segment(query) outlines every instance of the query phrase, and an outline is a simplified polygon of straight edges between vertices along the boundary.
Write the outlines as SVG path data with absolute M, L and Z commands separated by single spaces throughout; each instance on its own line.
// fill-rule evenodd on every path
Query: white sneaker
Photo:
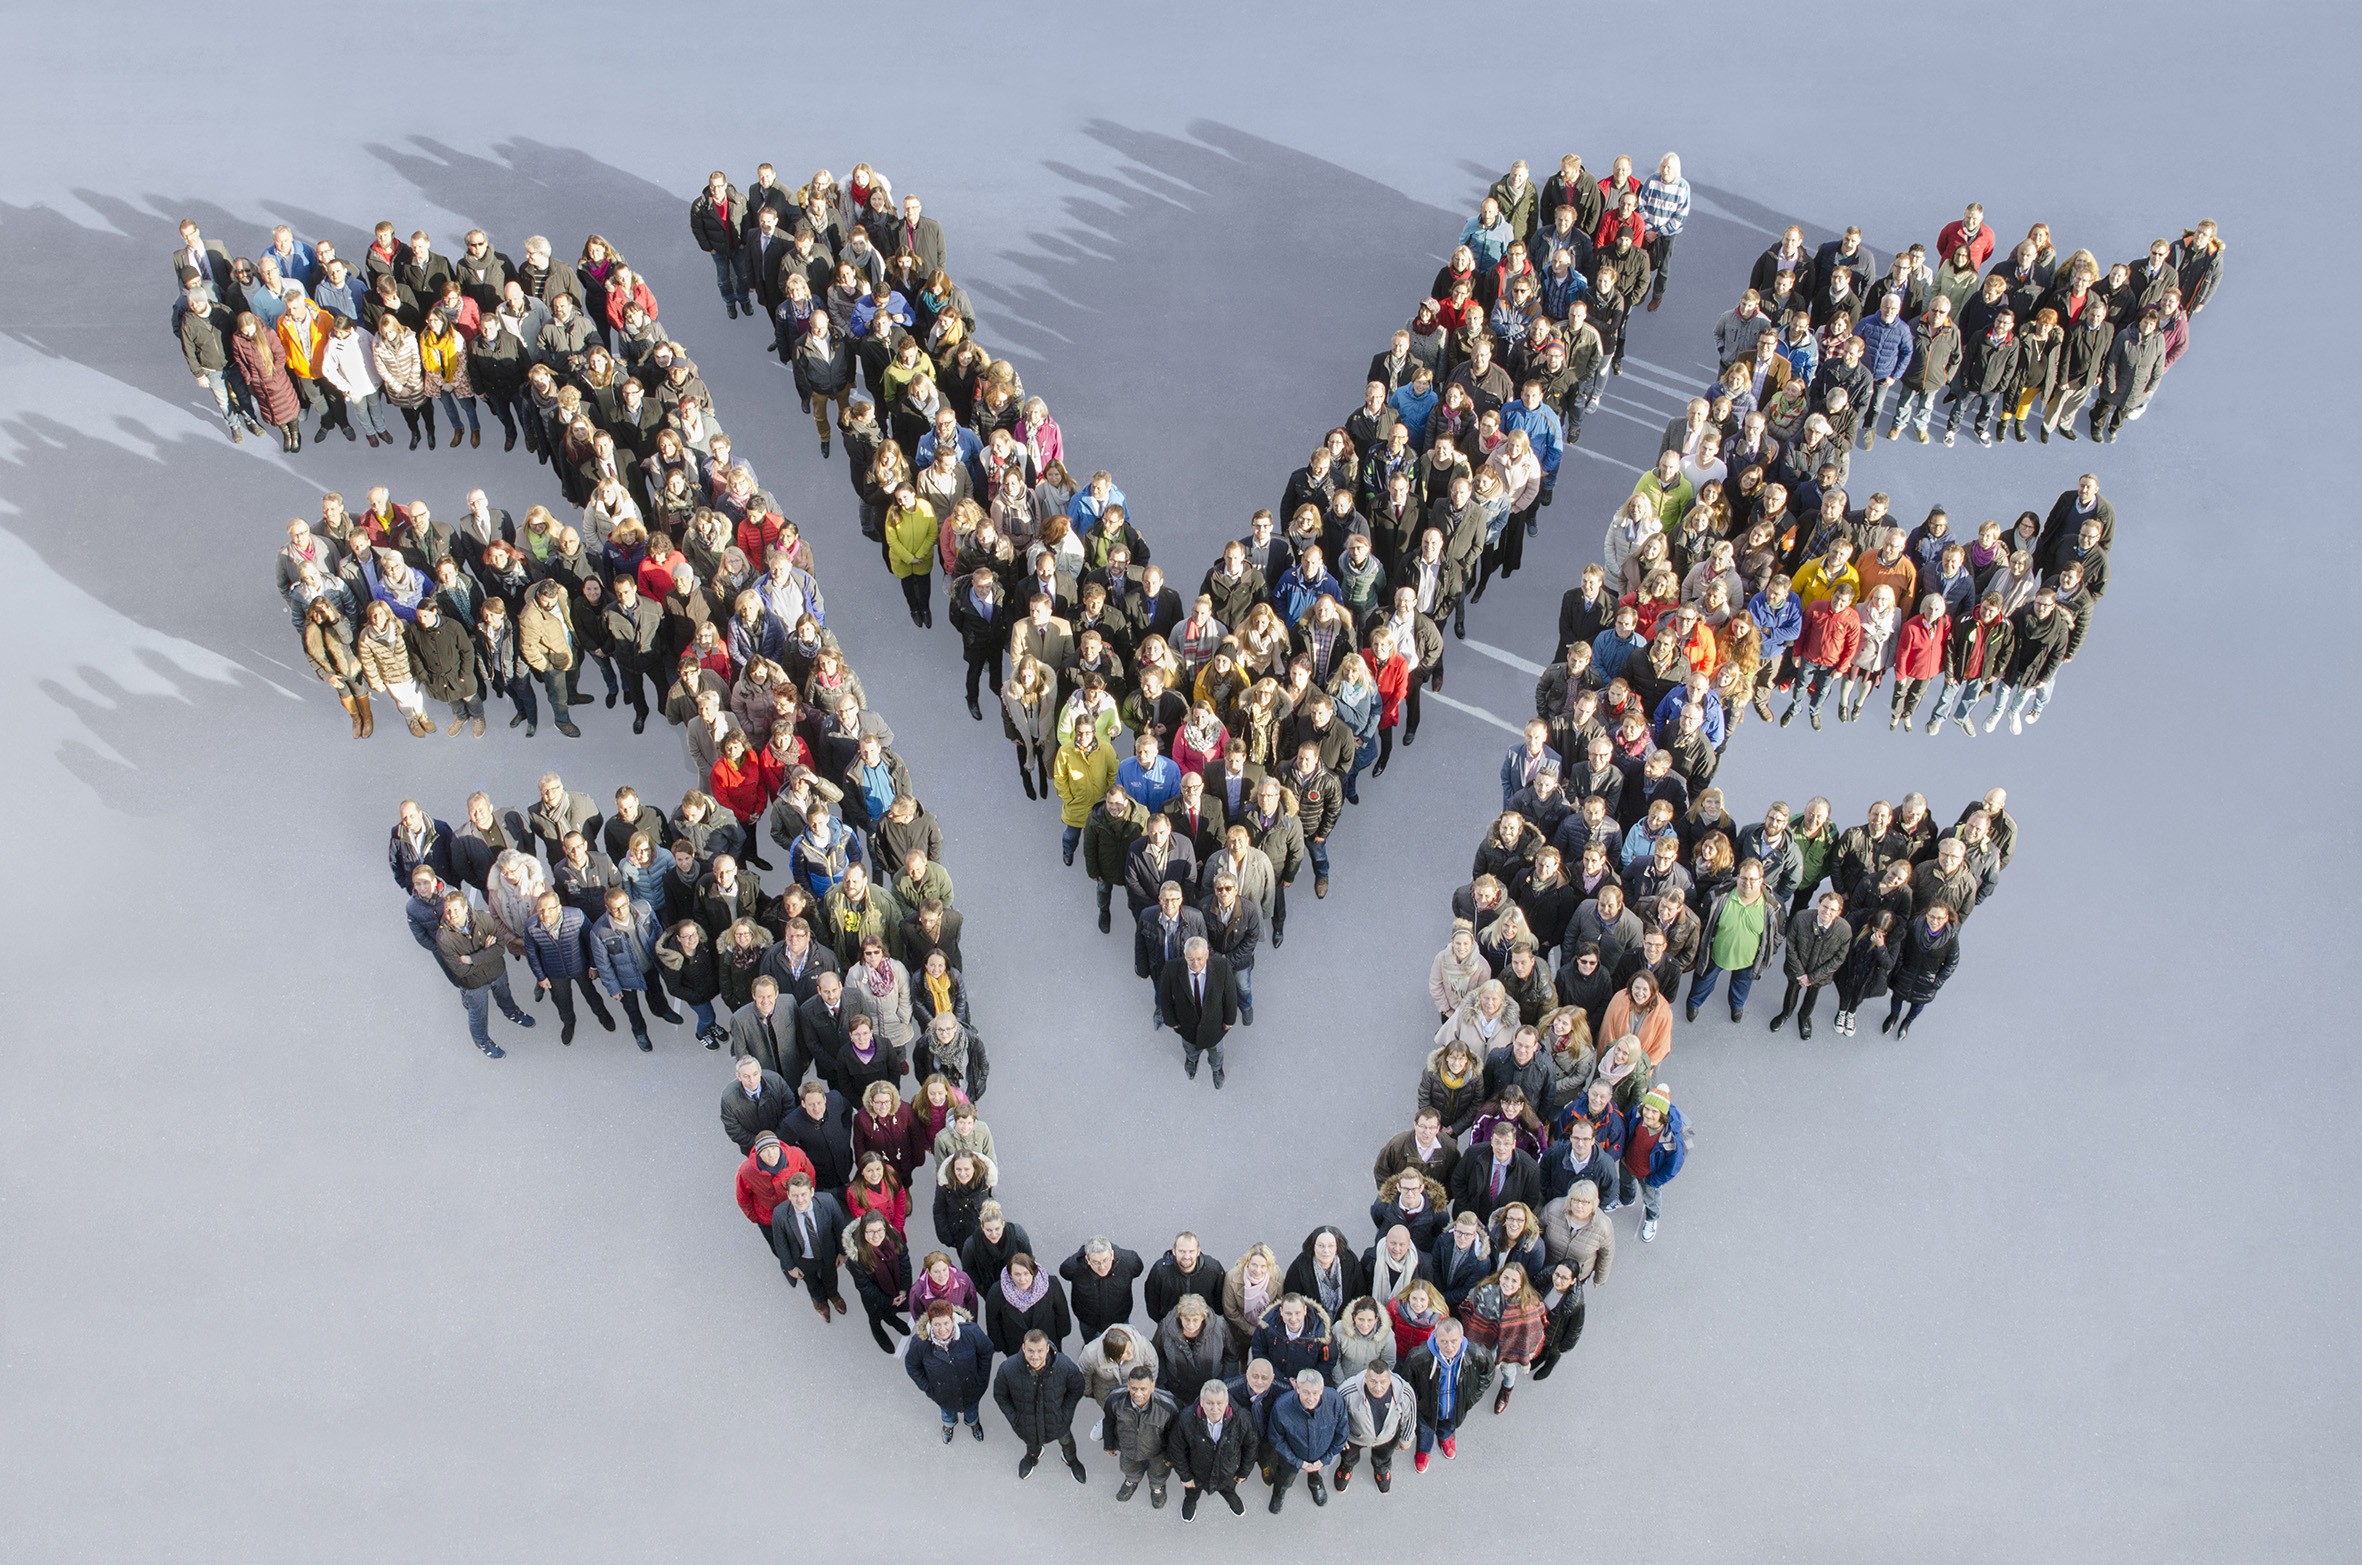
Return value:
M 1976 737 L 1977 730 L 1973 720 L 1966 716 L 1961 716 L 1956 720 L 1963 733 L 1971 737 Z
M 2003 713 L 1997 708 L 1988 718 L 1984 726 L 1984 731 L 1989 733 L 1995 730 L 2002 720 Z
M 2013 710 L 2009 715 L 2008 722 L 2010 732 L 2014 735 L 2021 734 L 2023 730 L 2023 725 L 2020 715 Z
M 1653 1242 L 1656 1235 L 1658 1224 L 1654 1218 L 1644 1219 L 1639 1230 L 1639 1237 L 1644 1242 Z
M 1102 1440 L 1104 1433 L 1104 1419 L 1094 1423 L 1089 1438 L 1094 1441 Z
M 2030 710 L 2025 714 L 2024 719 L 2025 724 L 2030 726 L 2038 722 L 2040 714 L 2039 710 Z

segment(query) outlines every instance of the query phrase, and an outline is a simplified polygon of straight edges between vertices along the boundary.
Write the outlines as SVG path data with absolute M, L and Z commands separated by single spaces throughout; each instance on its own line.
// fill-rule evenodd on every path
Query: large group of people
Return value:
M 1022 1446 L 1021 1477 L 1053 1446 L 1078 1481 L 1080 1407 L 1120 1472 L 1117 1498 L 1227 1504 L 1259 1473 L 1274 1512 L 1299 1480 L 1312 1500 L 1454 1454 L 1464 1420 L 1554 1370 L 1612 1265 L 1618 1209 L 1651 1241 L 1693 1137 L 1663 1067 L 1716 992 L 1736 1023 L 1761 976 L 1785 985 L 1771 1028 L 1809 1039 L 1825 986 L 1842 1036 L 1877 999 L 1902 1038 L 1956 970 L 1962 928 L 2015 853 L 2017 827 L 1998 788 L 1943 825 L 1915 792 L 1842 829 L 1822 798 L 1737 823 L 1712 779 L 1733 730 L 1785 682 L 1817 726 L 1830 687 L 1846 717 L 1891 673 L 1897 727 L 1934 691 L 1929 731 L 1997 689 L 1994 720 L 2037 718 L 2103 584 L 2115 517 L 2091 480 L 2005 537 L 1951 542 L 1941 513 L 1908 530 L 1816 473 L 1800 484 L 1735 376 L 1677 424 L 1561 609 L 1558 644 L 1428 978 L 1437 1021 L 1408 1126 L 1378 1152 L 1366 1244 L 1327 1224 L 1284 1253 L 1259 1243 L 1226 1265 L 1185 1232 L 1154 1262 L 1099 1236 L 1054 1259 L 1000 1203 L 1000 1152 L 980 1113 L 990 1062 L 970 1004 L 944 837 L 830 625 L 811 542 L 754 478 L 646 282 L 598 235 L 569 267 L 536 235 L 516 264 L 471 229 L 457 262 L 381 223 L 354 279 L 331 245 L 277 232 L 261 261 L 234 261 L 189 224 L 175 258 L 181 345 L 237 435 L 272 426 L 293 449 L 302 418 L 390 443 L 376 396 L 402 411 L 416 445 L 491 417 L 555 473 L 565 504 L 512 515 L 476 489 L 447 521 L 380 488 L 289 525 L 276 582 L 311 663 L 367 738 L 382 696 L 417 735 L 483 733 L 492 696 L 532 735 L 545 700 L 562 735 L 597 701 L 674 730 L 688 769 L 679 799 L 586 793 L 548 771 L 522 808 L 477 791 L 451 819 L 405 800 L 387 848 L 413 936 L 457 991 L 476 1047 L 499 1059 L 489 1015 L 535 1027 L 516 982 L 573 1043 L 581 1009 L 652 1053 L 660 1022 L 733 1059 L 720 1107 L 742 1212 L 824 1322 L 862 1311 L 956 1440 L 991 1400 Z M 766 163 L 743 191 L 717 170 L 689 207 L 729 319 L 764 320 L 827 458 L 843 443 L 860 519 L 919 628 L 933 625 L 938 573 L 975 720 L 990 687 L 1027 797 L 1057 806 L 1062 857 L 1094 882 L 1102 934 L 1122 915 L 1155 1022 L 1220 1089 L 1229 1034 L 1253 1022 L 1257 956 L 1284 943 L 1290 886 L 1330 891 L 1329 838 L 1418 725 L 1470 603 L 1513 571 L 1637 310 L 1656 309 L 1691 196 L 1676 157 L 1596 178 L 1572 155 L 1538 188 L 1521 162 L 1493 186 L 1414 320 L 1373 361 L 1364 399 L 1181 597 L 1107 471 L 1076 477 L 1047 404 L 983 346 L 936 220 L 866 165 L 789 188 Z M 1882 663 L 1864 653 L 1878 611 L 1916 605 Z M 405 379 L 414 342 L 449 338 L 420 385 Z

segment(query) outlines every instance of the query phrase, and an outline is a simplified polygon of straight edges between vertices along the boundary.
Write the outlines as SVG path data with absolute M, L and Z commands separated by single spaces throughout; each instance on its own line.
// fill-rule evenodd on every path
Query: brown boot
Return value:
M 353 697 L 356 709 L 356 737 L 369 739 L 373 734 L 374 729 L 372 704 L 367 688 L 356 688 Z
M 358 738 L 362 736 L 361 718 L 355 697 L 349 692 L 339 691 L 340 704 L 347 713 L 351 722 L 352 736 Z

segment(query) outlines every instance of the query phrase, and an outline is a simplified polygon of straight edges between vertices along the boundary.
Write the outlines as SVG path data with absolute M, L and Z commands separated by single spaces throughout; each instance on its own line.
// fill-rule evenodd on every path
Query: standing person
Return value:
M 463 893 L 449 890 L 442 901 L 442 921 L 434 936 L 434 950 L 451 982 L 461 995 L 473 1041 L 488 1058 L 503 1058 L 505 1051 L 489 1038 L 488 1011 L 494 1001 L 507 1019 L 519 1027 L 532 1028 L 536 1020 L 516 1006 L 507 979 L 503 942 L 490 925 L 489 916 L 474 913 Z
M 897 489 L 884 521 L 886 563 L 900 584 L 913 625 L 923 629 L 932 626 L 930 595 L 932 574 L 938 549 L 938 520 L 933 504 L 921 499 L 913 486 L 907 483 Z
M 1381 1360 L 1370 1363 L 1361 1373 L 1343 1382 L 1337 1390 L 1346 1415 L 1346 1437 L 1334 1483 L 1340 1493 L 1348 1486 L 1363 1452 L 1369 1453 L 1375 1486 L 1380 1493 L 1390 1492 L 1395 1452 L 1414 1448 L 1418 1424 L 1418 1399 L 1409 1381 L 1393 1372 L 1392 1366 Z
M 1619 1180 L 1621 1204 L 1629 1204 L 1637 1197 L 1643 1205 L 1643 1219 L 1638 1233 L 1643 1242 L 1653 1242 L 1659 1224 L 1662 1186 L 1678 1175 L 1686 1157 L 1686 1126 L 1682 1115 L 1672 1104 L 1668 1087 L 1655 1085 L 1622 1117 L 1623 1151 Z
M 771 1243 L 789 1287 L 803 1287 L 815 1308 L 824 1320 L 849 1313 L 837 1278 L 847 1216 L 841 1201 L 830 1191 L 818 1189 L 812 1176 L 798 1171 L 788 1177 L 784 1200 L 771 1211 Z
M 1766 895 L 1764 866 L 1760 859 L 1750 858 L 1738 866 L 1735 884 L 1711 899 L 1702 920 L 1702 933 L 1684 1015 L 1692 1023 L 1719 979 L 1728 974 L 1730 1019 L 1735 1023 L 1741 1021 L 1754 980 L 1766 970 L 1783 934 L 1771 898 Z
M 905 1349 L 904 1367 L 912 1380 L 940 1410 L 943 1442 L 951 1443 L 962 1420 L 977 1441 L 985 1439 L 979 1406 L 990 1385 L 991 1346 L 983 1331 L 971 1321 L 963 1320 L 950 1303 L 939 1300 L 928 1308 L 923 1324 Z
M 1418 1422 L 1414 1466 L 1419 1473 L 1427 1470 L 1432 1452 L 1439 1448 L 1446 1460 L 1456 1458 L 1458 1426 L 1483 1393 L 1492 1376 L 1493 1362 L 1488 1351 L 1467 1341 L 1464 1325 L 1456 1318 L 1446 1317 L 1436 1325 L 1428 1341 L 1414 1350 L 1404 1364 L 1403 1377 L 1411 1383 L 1416 1398 Z
M 1544 1352 L 1548 1309 L 1530 1282 L 1524 1266 L 1512 1261 L 1468 1296 L 1463 1312 L 1469 1343 L 1493 1356 L 1500 1378 L 1492 1409 L 1497 1415 L 1509 1405 L 1519 1367 L 1535 1364 Z
M 1164 1024 L 1178 1034 L 1183 1042 L 1185 1075 L 1194 1080 L 1202 1054 L 1210 1065 L 1213 1085 L 1219 1091 L 1227 1077 L 1222 1042 L 1240 1015 L 1236 983 L 1228 961 L 1212 955 L 1207 938 L 1201 933 L 1185 939 L 1181 960 L 1165 962 L 1158 983 L 1159 1013 Z
M 591 927 L 588 938 L 594 966 L 609 998 L 619 1002 L 632 1025 L 635 1042 L 642 1053 L 652 1052 L 653 1046 L 642 1011 L 641 994 L 647 994 L 649 1008 L 658 1019 L 678 1023 L 682 1018 L 665 997 L 654 948 L 661 928 L 647 903 L 635 899 L 621 886 L 608 888 L 604 897 L 605 913 Z
M 1167 1456 L 1183 1487 L 1181 1514 L 1184 1521 L 1193 1521 L 1202 1496 L 1210 1493 L 1219 1496 L 1235 1515 L 1244 1515 L 1244 1502 L 1236 1492 L 1258 1444 L 1251 1411 L 1235 1406 L 1227 1385 L 1220 1379 L 1209 1379 L 1200 1390 L 1194 1403 L 1174 1419 L 1167 1438 Z
M 1342 1399 L 1333 1394 L 1320 1370 L 1306 1367 L 1295 1374 L 1290 1392 L 1275 1393 L 1270 1408 L 1269 1437 L 1276 1454 L 1268 1512 L 1279 1514 L 1287 1491 L 1301 1476 L 1315 1505 L 1325 1506 L 1328 1501 L 1323 1469 L 1343 1451 L 1347 1434 L 1346 1412 Z
M 1120 1502 L 1128 1502 L 1145 1478 L 1149 1486 L 1152 1508 L 1164 1507 L 1171 1464 L 1167 1452 L 1168 1437 L 1179 1411 L 1175 1398 L 1157 1385 L 1157 1370 L 1144 1363 L 1133 1363 L 1120 1387 L 1108 1394 L 1102 1402 L 1105 1450 L 1118 1457 L 1122 1480 L 1115 1497 Z
M 1788 921 L 1784 960 L 1787 983 L 1780 1010 L 1769 1026 L 1776 1033 L 1792 1015 L 1796 1017 L 1798 1038 L 1807 1040 L 1813 1035 L 1812 1014 L 1822 988 L 1835 980 L 1852 949 L 1853 929 L 1842 915 L 1845 904 L 1842 894 L 1832 890 L 1823 892 L 1814 907 L 1798 909 Z
M 295 383 L 288 372 L 286 355 L 275 332 L 266 329 L 253 311 L 238 312 L 228 346 L 228 359 L 246 389 L 247 404 L 259 421 L 277 428 L 285 452 L 300 451 L 302 444 L 301 403 Z
M 581 910 L 566 906 L 555 891 L 543 891 L 535 901 L 534 916 L 523 929 L 524 951 L 539 992 L 551 998 L 561 1019 L 561 1044 L 571 1045 L 578 1023 L 572 995 L 578 987 L 603 1030 L 613 1032 L 616 1023 L 595 985 L 585 917 Z
M 690 230 L 700 249 L 713 258 L 718 287 L 730 318 L 755 314 L 750 292 L 753 281 L 747 238 L 747 202 L 721 170 L 712 171 L 704 188 L 692 201 L 689 214 Z
M 881 1351 L 893 1353 L 896 1346 L 888 1331 L 910 1337 L 912 1329 L 902 1316 L 909 1300 L 912 1272 L 906 1245 L 883 1210 L 866 1212 L 852 1219 L 843 1239 L 844 1265 L 852 1274 L 866 1310 L 871 1333 Z
M 1879 1027 L 1881 1032 L 1893 1031 L 1898 1039 L 1907 1038 L 1910 1027 L 1956 970 L 1959 955 L 1957 925 L 1949 905 L 1934 901 L 1902 930 L 1890 980 L 1892 996 L 1888 1014 Z
M 1039 1329 L 1024 1334 L 1018 1352 L 1006 1358 L 991 1382 L 994 1403 L 1025 1447 L 1017 1469 L 1020 1479 L 1031 1476 L 1045 1447 L 1055 1443 L 1077 1483 L 1087 1482 L 1088 1473 L 1079 1456 L 1072 1427 L 1074 1413 L 1084 1400 L 1084 1378 L 1080 1368 Z
M 1129 1323 L 1133 1306 L 1133 1284 L 1145 1270 L 1139 1254 L 1117 1246 L 1104 1236 L 1093 1236 L 1062 1263 L 1058 1272 L 1069 1285 L 1072 1310 L 1085 1339 L 1100 1337 L 1108 1327 Z
M 1648 236 L 1645 247 L 1652 276 L 1646 307 L 1652 313 L 1660 307 L 1669 273 L 1669 258 L 1675 239 L 1681 234 L 1691 209 L 1692 193 L 1689 182 L 1683 176 L 1679 154 L 1666 152 L 1653 175 L 1641 185 L 1639 204 Z

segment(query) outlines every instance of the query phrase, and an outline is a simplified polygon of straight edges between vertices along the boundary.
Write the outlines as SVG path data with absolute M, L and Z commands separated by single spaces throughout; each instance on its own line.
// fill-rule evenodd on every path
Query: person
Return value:
M 605 1031 L 614 1032 L 616 1023 L 597 987 L 585 915 L 579 908 L 565 906 L 556 891 L 543 891 L 535 901 L 534 915 L 522 931 L 524 953 L 536 983 L 537 996 L 550 997 L 561 1020 L 561 1044 L 572 1044 L 577 1025 L 573 994 L 579 988 L 593 1015 Z
M 1167 1434 L 1167 1457 L 1183 1488 L 1181 1514 L 1184 1521 L 1193 1521 L 1203 1496 L 1217 1494 L 1236 1516 L 1244 1513 L 1244 1503 L 1237 1491 L 1239 1482 L 1254 1459 L 1259 1442 L 1251 1412 L 1235 1406 L 1227 1383 L 1218 1378 L 1206 1381 L 1194 1402 L 1173 1420 Z
M 1135 1363 L 1126 1371 L 1122 1385 L 1103 1398 L 1101 1423 L 1106 1451 L 1118 1457 L 1121 1482 L 1115 1496 L 1119 1502 L 1129 1502 L 1145 1478 L 1149 1488 L 1152 1508 L 1162 1509 L 1167 1499 L 1167 1482 L 1172 1465 L 1167 1453 L 1168 1437 L 1180 1410 L 1174 1396 L 1157 1385 L 1158 1370 L 1145 1363 Z
M 1783 961 L 1787 984 L 1780 1009 L 1769 1025 L 1775 1033 L 1794 1015 L 1799 1039 L 1810 1039 L 1813 1033 L 1812 1014 L 1822 988 L 1836 978 L 1852 949 L 1853 929 L 1842 915 L 1846 900 L 1838 891 L 1824 891 L 1814 906 L 1796 911 L 1788 920 Z
M 516 1006 L 508 984 L 503 942 L 490 925 L 489 916 L 472 908 L 464 892 L 447 891 L 442 901 L 442 921 L 434 936 L 434 950 L 446 974 L 463 1001 L 472 1041 L 487 1058 L 503 1058 L 505 1052 L 488 1034 L 488 1011 L 494 1002 L 509 1021 L 522 1028 L 533 1028 L 536 1020 Z
M 1492 1357 L 1484 1348 L 1468 1341 L 1462 1321 L 1448 1316 L 1436 1325 L 1430 1338 L 1411 1353 L 1403 1366 L 1403 1378 L 1410 1383 L 1416 1399 L 1417 1425 L 1414 1466 L 1422 1474 L 1428 1469 L 1431 1453 L 1439 1449 L 1447 1460 L 1456 1458 L 1458 1426 L 1489 1385 L 1493 1371 Z
M 1661 1083 L 1652 1087 L 1622 1118 L 1623 1153 L 1619 1179 L 1621 1204 L 1629 1204 L 1637 1196 L 1643 1207 L 1643 1219 L 1638 1233 L 1643 1242 L 1653 1242 L 1658 1230 L 1662 1187 L 1678 1175 L 1686 1158 L 1687 1134 L 1685 1119 L 1671 1101 L 1669 1090 Z
M 856 1214 L 845 1231 L 842 1246 L 845 1267 L 851 1273 L 865 1307 L 872 1337 L 882 1352 L 894 1353 L 896 1345 L 890 1333 L 909 1336 L 912 1330 L 902 1316 L 909 1300 L 912 1270 L 906 1246 L 886 1212 L 873 1210 Z
M 979 1407 L 990 1384 L 991 1346 L 982 1330 L 971 1321 L 963 1320 L 949 1303 L 939 1301 L 928 1308 L 921 1329 L 913 1335 L 904 1353 L 904 1366 L 914 1384 L 934 1402 L 940 1413 L 944 1443 L 951 1443 L 962 1420 L 977 1441 L 985 1439 Z
M 1196 1233 L 1185 1230 L 1177 1234 L 1170 1247 L 1147 1272 L 1142 1300 L 1150 1320 L 1163 1321 L 1185 1298 L 1195 1296 L 1219 1307 L 1227 1268 L 1220 1261 L 1206 1254 Z
M 627 890 L 617 885 L 604 894 L 604 914 L 591 926 L 587 938 L 595 970 L 608 998 L 619 1002 L 633 1027 L 634 1041 L 643 1054 L 654 1048 L 642 1010 L 641 995 L 646 994 L 650 1012 L 659 1019 L 676 1024 L 683 1019 L 665 995 L 654 949 L 661 930 L 647 902 L 634 899 Z
M 1728 975 L 1730 1018 L 1740 1022 L 1754 981 L 1767 969 L 1782 940 L 1782 928 L 1772 899 L 1766 895 L 1764 865 L 1760 859 L 1750 858 L 1739 865 L 1733 887 L 1712 896 L 1702 917 L 1702 937 L 1685 1008 L 1686 1019 L 1692 1022 L 1720 979 Z
M 1188 936 L 1182 943 L 1180 960 L 1165 960 L 1158 978 L 1159 1020 L 1179 1035 L 1183 1043 L 1185 1076 L 1195 1079 L 1202 1054 L 1210 1067 L 1213 1085 L 1219 1091 L 1227 1076 L 1222 1041 L 1241 1015 L 1237 989 L 1229 962 L 1212 954 L 1207 937 L 1201 933 Z M 1195 914 L 1195 910 L 1159 909 L 1143 914 L 1144 921 L 1181 910 Z M 1202 915 L 1196 915 L 1199 929 L 1206 928 Z
M 824 1321 L 848 1313 L 838 1277 L 840 1257 L 845 1254 L 847 1213 L 835 1194 L 818 1187 L 807 1157 L 804 1169 L 789 1174 L 783 1198 L 770 1212 L 770 1242 L 789 1287 L 802 1287 Z M 892 1349 L 873 1312 L 871 1325 L 883 1348 Z M 801 1156 L 800 1149 L 789 1147 L 785 1155 Z
M 1518 1127 L 1506 1118 L 1493 1125 L 1486 1140 L 1484 1155 L 1473 1150 L 1458 1163 L 1450 1189 L 1455 1206 L 1463 1218 L 1472 1215 L 1479 1220 L 1488 1220 L 1502 1207 L 1518 1202 L 1536 1210 L 1545 1203 L 1540 1169 L 1533 1155 L 1519 1146 Z
M 1933 901 L 1905 926 L 1900 936 L 1889 981 L 1892 995 L 1888 1014 L 1879 1027 L 1882 1033 L 1892 1031 L 1899 1040 L 1908 1036 L 1910 1027 L 1956 970 L 1959 954 L 1958 927 L 1948 904 Z
M 1348 1434 L 1347 1412 L 1343 1400 L 1332 1393 L 1321 1371 L 1306 1367 L 1293 1377 L 1290 1394 L 1274 1396 L 1269 1417 L 1269 1438 L 1276 1454 L 1268 1511 L 1279 1514 L 1288 1490 L 1301 1477 L 1316 1506 L 1329 1503 L 1323 1470 L 1343 1452 Z
M 1022 1247 L 1009 1254 L 995 1278 L 988 1278 L 983 1294 L 984 1320 L 996 1350 L 1009 1355 L 1028 1336 L 1041 1336 L 1061 1351 L 1074 1326 L 1065 1291 L 1056 1278 Z M 995 1254 L 981 1218 L 978 1229 L 962 1246 L 963 1259 Z M 999 1215 L 997 1203 L 993 1203 L 994 1221 L 1002 1230 L 1002 1243 L 1023 1242 L 1010 1236 L 1005 1217 Z M 983 1248 L 974 1243 L 980 1235 L 987 1241 Z
M 1016 1469 L 1021 1480 L 1035 1471 L 1045 1447 L 1055 1444 L 1077 1483 L 1086 1483 L 1089 1475 L 1078 1453 L 1072 1426 L 1075 1411 L 1085 1399 L 1082 1370 L 1044 1332 L 1026 1331 L 1016 1352 L 1006 1356 L 992 1380 L 993 1402 L 1025 1448 Z
M 1069 1285 L 1072 1309 L 1085 1338 L 1101 1336 L 1108 1327 L 1129 1322 L 1134 1307 L 1133 1284 L 1145 1270 L 1138 1253 L 1119 1247 L 1103 1235 L 1090 1238 L 1060 1265 L 1059 1274 Z

